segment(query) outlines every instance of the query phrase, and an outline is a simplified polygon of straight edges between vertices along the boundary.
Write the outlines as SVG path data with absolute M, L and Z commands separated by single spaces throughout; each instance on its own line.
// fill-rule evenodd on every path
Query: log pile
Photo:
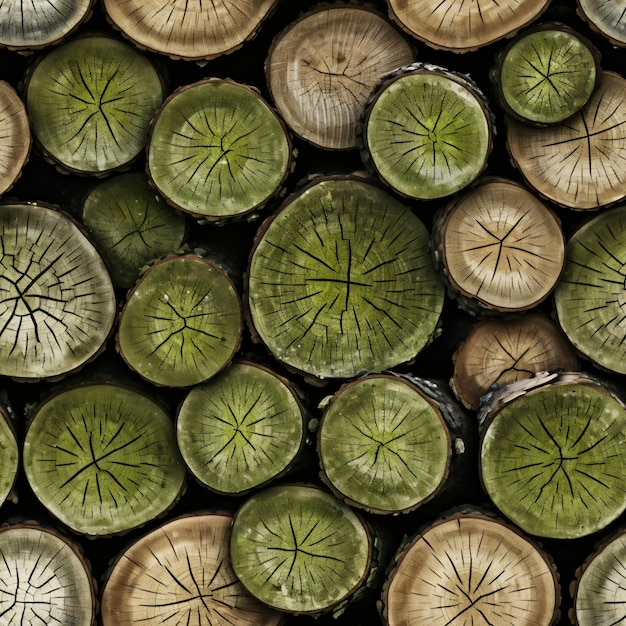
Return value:
M 142 623 L 302 626 L 332 619 L 337 626 L 614 624 L 625 621 L 626 443 L 626 175 L 626 19 L 601 0 L 476 2 L 383 0 L 325 2 L 92 0 L 27 4 L 0 1 L 0 554 L 0 622 L 115 626 Z

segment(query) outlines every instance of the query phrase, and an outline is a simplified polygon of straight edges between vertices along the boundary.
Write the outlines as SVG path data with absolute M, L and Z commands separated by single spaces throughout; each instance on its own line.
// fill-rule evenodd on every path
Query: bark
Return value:
M 129 626 L 141 623 L 182 625 L 195 623 L 210 624 L 214 626 L 278 626 L 284 622 L 283 615 L 261 604 L 252 597 L 235 577 L 228 555 L 232 521 L 232 513 L 198 513 L 171 520 L 137 540 L 123 551 L 110 570 L 103 589 L 101 614 L 103 626 Z
M 277 0 L 218 0 L 211 3 L 210 8 L 200 0 L 168 0 L 164 2 L 153 0 L 104 0 L 103 4 L 108 17 L 113 26 L 139 47 L 168 55 L 172 58 L 204 63 L 221 55 L 235 51 L 244 43 L 254 37 L 258 29 L 277 4 Z
M 80 174 L 101 176 L 116 170 L 127 168 L 143 151 L 148 135 L 149 122 L 164 98 L 164 87 L 156 69 L 146 57 L 130 46 L 110 36 L 92 35 L 75 39 L 50 52 L 40 59 L 29 72 L 25 92 L 26 105 L 35 138 L 44 154 L 62 170 Z
M 511 526 L 478 510 L 450 515 L 436 522 L 417 535 L 396 555 L 394 567 L 385 584 L 382 601 L 383 616 L 386 626 L 404 626 L 415 623 L 443 626 L 454 624 L 466 626 L 482 623 L 503 626 L 549 626 L 558 622 L 560 591 L 554 564 L 541 547 Z
M 482 430 L 479 456 L 481 479 L 487 493 L 496 506 L 524 531 L 538 536 L 566 539 L 582 537 L 603 529 L 626 509 L 626 490 L 623 485 L 622 472 L 626 456 L 626 443 L 622 435 L 626 426 L 626 406 L 610 387 L 594 377 L 580 373 L 543 374 L 533 379 L 508 385 L 485 399 L 479 415 Z
M 411 45 L 382 15 L 369 7 L 343 3 L 331 5 L 321 5 L 294 21 L 274 39 L 265 64 L 267 82 L 277 108 L 295 134 L 316 146 L 331 149 L 350 149 L 356 147 L 355 125 L 362 113 L 368 97 L 385 74 L 415 61 L 415 55 Z
M 430 342 L 435 334 L 443 303 L 443 286 L 434 271 L 428 250 L 428 234 L 422 223 L 401 203 L 369 181 L 353 177 L 338 177 L 317 180 L 289 198 L 280 210 L 261 227 L 250 260 L 247 279 L 249 318 L 254 331 L 276 358 L 296 370 L 317 378 L 349 378 L 363 373 L 380 371 L 411 360 Z
M 172 419 L 162 406 L 143 393 L 116 383 L 94 383 L 58 391 L 40 404 L 31 415 L 24 442 L 23 459 L 25 474 L 35 495 L 46 509 L 75 532 L 94 537 L 100 537 L 123 533 L 140 526 L 165 513 L 177 502 L 185 487 L 185 467 L 176 445 Z
M 0 81 L 0 195 L 10 190 L 20 175 L 29 158 L 30 154 L 32 139 L 26 110 L 16 91 L 6 81 Z
M 129 293 L 121 315 L 116 339 L 118 351 L 129 366 L 146 380 L 157 385 L 171 387 L 187 387 L 207 381 L 230 363 L 240 346 L 242 330 L 242 307 L 239 295 L 229 276 L 216 264 L 195 254 L 171 256 L 157 262 L 148 269 Z
M 288 473 L 302 459 L 307 432 L 304 411 L 296 392 L 289 382 L 267 368 L 245 361 L 237 361 L 211 380 L 195 387 L 187 394 L 178 412 L 177 425 L 177 438 L 180 451 L 192 474 L 206 487 L 219 494 L 240 495 Z
M 368 168 L 380 177 L 383 182 L 401 195 L 420 200 L 428 200 L 449 196 L 470 184 L 485 170 L 492 147 L 493 126 L 491 113 L 486 98 L 471 79 L 438 66 L 417 63 L 397 71 L 377 89 L 367 106 L 361 134 L 361 157 Z
M 513 164 L 517 167 L 528 183 L 542 195 L 559 205 L 577 210 L 593 210 L 619 202 L 626 197 L 626 180 L 621 176 L 626 158 L 626 80 L 618 74 L 604 71 L 602 75 L 600 87 L 581 111 L 565 122 L 546 128 L 534 128 L 510 119 L 507 125 L 507 145 Z
M 115 294 L 105 265 L 97 251 L 72 219 L 63 213 L 47 206 L 30 203 L 3 203 L 0 215 L 2 250 L 0 285 L 0 374 L 23 380 L 55 379 L 76 370 L 99 354 L 111 332 L 116 310 Z
M 461 306 L 471 312 L 490 310 L 513 312 L 531 309 L 546 299 L 556 285 L 565 263 L 565 241 L 560 221 L 552 211 L 518 183 L 513 180 L 486 178 L 460 197 L 455 198 L 436 218 L 433 236 L 436 256 L 440 261 L 453 295 L 458 299 Z
M 208 79 L 181 88 L 168 97 L 152 122 L 147 157 L 147 171 L 154 185 L 171 205 L 208 221 L 219 221 L 244 216 L 250 218 L 281 190 L 283 182 L 291 170 L 293 156 L 289 137 L 282 121 L 261 97 L 257 90 L 228 80 Z

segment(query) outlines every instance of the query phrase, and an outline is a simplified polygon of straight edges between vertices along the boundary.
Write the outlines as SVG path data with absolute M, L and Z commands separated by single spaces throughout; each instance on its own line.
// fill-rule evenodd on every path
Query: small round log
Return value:
M 600 54 L 590 41 L 568 26 L 558 23 L 545 23 L 530 30 L 517 37 L 503 50 L 498 54 L 490 75 L 500 103 L 507 112 L 521 121 L 542 126 L 561 122 L 576 113 L 588 102 L 600 79 Z
M 559 324 L 574 347 L 583 355 L 604 369 L 626 374 L 626 333 L 624 329 L 625 313 L 626 255 L 624 251 L 626 244 L 626 206 L 621 206 L 604 211 L 585 223 L 574 232 L 567 245 L 567 260 L 564 272 L 554 293 L 555 308 Z
M 158 261 L 147 270 L 129 293 L 120 317 L 117 339 L 118 352 L 130 367 L 146 380 L 157 385 L 172 387 L 186 387 L 205 382 L 229 364 L 240 345 L 243 324 L 241 301 L 234 284 L 224 270 L 212 262 L 197 255 L 190 254 L 181 256 L 171 256 Z
M 464 308 L 477 311 L 488 309 L 504 312 L 524 311 L 536 306 L 547 298 L 557 283 L 565 262 L 565 241 L 560 222 L 554 213 L 523 186 L 511 180 L 487 178 L 451 202 L 445 210 L 437 217 L 433 235 L 435 249 L 451 288 Z
M 115 293 L 105 264 L 93 245 L 69 216 L 48 206 L 31 203 L 5 203 L 0 208 L 0 232 L 2 244 L 2 256 L 0 262 L 0 375 L 27 380 L 54 379 L 78 369 L 101 352 L 112 330 L 116 312 Z
M 478 511 L 470 511 L 450 515 L 436 522 L 418 534 L 397 553 L 394 566 L 384 586 L 382 601 L 384 622 L 386 626 L 407 626 L 411 624 L 428 624 L 434 626 L 485 624 L 501 626 L 550 626 L 558 622 L 560 594 L 556 569 L 552 561 L 539 545 L 503 521 Z
M 32 140 L 26 108 L 18 95 L 12 87 L 4 81 L 0 81 L 0 195 L 10 190 L 21 174 L 23 168 L 29 160 Z
M 175 254 L 180 248 L 186 235 L 186 222 L 184 217 L 167 205 L 149 185 L 146 176 L 140 173 L 131 173 L 117 176 L 99 184 L 88 193 L 82 208 L 82 221 L 101 253 L 109 269 L 113 283 L 118 287 L 131 288 L 139 277 L 141 269 L 150 262 L 169 254 Z
M 162 624 L 205 624 L 213 626 L 278 626 L 284 622 L 284 615 L 263 605 L 250 595 L 235 577 L 228 554 L 232 520 L 232 515 L 225 513 L 197 513 L 169 521 L 137 540 L 120 555 L 108 573 L 102 595 L 101 617 L 103 626 L 134 626 L 139 623 Z
M 478 416 L 482 428 L 479 459 L 482 484 L 493 502 L 505 515 L 526 532 L 539 536 L 563 539 L 579 538 L 603 529 L 626 510 L 626 488 L 623 483 L 623 468 L 626 461 L 626 404 L 607 384 L 590 375 L 580 373 L 541 374 L 532 379 L 511 384 L 485 398 Z
M 45 156 L 58 166 L 60 170 L 80 174 L 100 176 L 128 167 L 142 152 L 147 140 L 150 121 L 163 100 L 164 90 L 160 75 L 150 61 L 133 47 L 108 35 L 92 35 L 77 38 L 51 51 L 37 62 L 28 74 L 25 92 L 26 105 L 34 135 Z
M 232 528 L 230 550 L 232 566 L 237 577 L 251 594 L 265 604 L 281 611 L 297 614 L 319 615 L 331 611 L 347 601 L 368 579 L 372 562 L 373 538 L 368 527 L 359 516 L 335 497 L 317 487 L 305 485 L 283 485 L 268 488 L 253 495 L 243 503 L 236 513 Z
M 592 29 L 600 34 L 614 46 L 626 47 L 626 17 L 624 13 L 624 4 L 621 0 L 616 2 L 608 2 L 604 0 L 577 0 L 577 13 Z
M 129 39 L 139 47 L 167 55 L 172 58 L 198 62 L 202 64 L 221 55 L 235 51 L 247 41 L 254 37 L 265 19 L 270 15 L 279 0 L 214 0 L 209 6 L 201 0 L 102 0 L 109 21 Z
M 97 601 L 96 596 L 96 586 L 87 563 L 78 545 L 56 531 L 33 522 L 23 522 L 0 527 L 0 615 L 4 624 L 27 624 L 33 626 L 37 624 L 73 626 L 92 626 L 96 624 Z
M 174 428 L 170 415 L 146 394 L 116 383 L 93 383 L 74 387 L 55 393 L 37 406 L 30 418 L 24 442 L 23 459 L 25 474 L 36 498 L 57 518 L 76 532 L 93 537 L 114 535 L 139 527 L 166 512 L 179 498 L 185 488 L 186 470 L 176 444 Z
M 367 372 L 378 372 L 412 360 L 434 338 L 443 305 L 444 287 L 434 269 L 428 249 L 428 233 L 420 220 L 406 207 L 375 184 L 358 177 L 320 178 L 288 198 L 279 211 L 260 228 L 250 259 L 247 280 L 248 312 L 252 329 L 276 358 L 296 370 L 317 378 L 349 378 Z
M 202 484 L 218 494 L 239 495 L 265 484 L 287 473 L 302 454 L 307 433 L 302 406 L 293 387 L 287 381 L 270 370 L 251 362 L 237 361 L 209 381 L 193 388 L 185 398 L 178 412 L 177 425 L 177 440 L 182 456 L 191 472 Z
M 601 76 L 600 85 L 584 108 L 565 122 L 544 128 L 538 128 L 509 119 L 507 126 L 507 147 L 513 163 L 520 171 L 530 186 L 537 190 L 540 194 L 559 205 L 577 210 L 593 210 L 619 202 L 626 197 L 626 179 L 622 174 L 626 165 L 626 79 L 617 74 L 604 71 Z
M 413 36 L 434 48 L 460 53 L 470 52 L 506 37 L 512 36 L 520 29 L 536 20 L 550 4 L 549 0 L 475 0 L 471 2 L 460 2 L 456 0 L 421 0 L 415 3 L 408 0 L 387 0 L 391 18 Z
M 361 154 L 365 165 L 393 190 L 409 198 L 428 200 L 448 196 L 468 186 L 485 170 L 492 147 L 493 123 L 487 100 L 470 78 L 437 66 L 417 63 L 399 70 L 381 84 L 366 107 L 361 133 Z
M 175 207 L 208 221 L 218 221 L 245 216 L 250 217 L 280 190 L 291 169 L 293 156 L 290 139 L 282 121 L 260 96 L 258 90 L 229 80 L 207 79 L 180 88 L 169 96 L 157 113 L 152 123 L 147 154 L 147 171 L 154 185 L 162 196 Z
M 544 315 L 530 312 L 513 318 L 482 320 L 474 326 L 453 356 L 454 370 L 450 384 L 456 396 L 465 407 L 475 410 L 479 408 L 480 398 L 495 386 L 499 387 L 531 377 L 541 372 L 560 370 L 575 371 L 579 368 L 578 360 L 572 346 L 558 326 Z
M 410 44 L 383 16 L 369 7 L 343 3 L 317 7 L 294 21 L 274 39 L 265 64 L 265 69 L 268 85 L 277 108 L 295 134 L 316 146 L 335 150 L 356 148 L 355 126 L 371 93 L 385 74 L 415 61 L 415 55 Z

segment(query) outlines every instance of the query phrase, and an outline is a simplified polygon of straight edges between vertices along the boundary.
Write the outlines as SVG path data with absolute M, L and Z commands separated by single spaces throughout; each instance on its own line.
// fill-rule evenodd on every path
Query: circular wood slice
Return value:
M 172 58 L 202 62 L 236 50 L 255 35 L 264 20 L 277 4 L 278 0 L 217 0 L 208 5 L 201 0 L 103 0 L 103 5 L 110 22 L 129 39 L 142 48 L 168 55 Z
M 420 220 L 407 208 L 383 190 L 366 180 L 350 177 L 319 179 L 287 199 L 281 210 L 260 229 L 250 260 L 247 289 L 250 321 L 255 332 L 276 358 L 297 370 L 319 378 L 349 378 L 367 372 L 378 372 L 413 359 L 434 337 L 443 305 L 444 287 L 433 267 L 428 248 L 428 233 Z
M 180 88 L 165 101 L 152 123 L 148 149 L 148 173 L 158 191 L 174 206 L 204 219 L 213 221 L 242 216 L 260 208 L 279 191 L 291 168 L 292 158 L 291 144 L 283 123 L 255 89 L 229 80 L 208 79 Z
M 129 293 L 121 314 L 117 338 L 118 351 L 130 367 L 147 380 L 158 385 L 173 387 L 186 387 L 206 381 L 228 365 L 239 347 L 243 325 L 241 301 L 234 285 L 226 273 L 214 263 L 196 255 L 168 257 L 156 263 L 147 270 Z
M 622 528 L 602 543 L 594 553 L 590 555 L 576 573 L 576 579 L 572 582 L 571 589 L 574 605 L 570 611 L 570 621 L 577 626 L 615 626 L 624 621 L 624 606 L 626 602 L 626 572 L 624 568 L 626 561 L 626 531 Z
M 626 205 L 602 212 L 581 226 L 571 237 L 567 246 L 567 261 L 563 275 L 554 293 L 555 306 L 559 324 L 577 350 L 602 368 L 621 373 L 626 373 L 626 332 L 624 328 L 626 297 Z
M 0 206 L 0 239 L 2 243 L 2 257 L 0 263 L 0 375 L 33 380 L 58 377 L 79 368 L 102 350 L 112 328 L 116 312 L 115 293 L 104 262 L 90 241 L 68 216 L 52 208 L 31 203 L 6 204 Z
M 439 198 L 453 194 L 470 184 L 484 171 L 492 145 L 492 119 L 483 95 L 469 79 L 436 66 L 417 64 L 404 69 L 381 85 L 367 106 L 362 132 L 362 156 L 364 163 L 395 191 L 407 197 L 423 200 Z
M 545 552 L 535 543 L 515 529 L 498 520 L 476 512 L 453 514 L 433 524 L 410 541 L 396 556 L 396 563 L 383 589 L 384 619 L 386 626 L 408 626 L 412 624 L 428 624 L 434 626 L 468 626 L 482 624 L 502 626 L 549 626 L 558 622 L 560 590 L 554 565 Z
M 472 51 L 503 38 L 514 35 L 518 30 L 536 20 L 549 4 L 549 0 L 476 0 L 469 2 L 460 2 L 456 0 L 421 0 L 415 3 L 408 0 L 387 0 L 390 15 L 398 25 L 420 40 L 434 48 L 460 53 Z
M 185 467 L 177 448 L 172 420 L 162 407 L 145 394 L 118 384 L 105 383 L 80 386 L 58 392 L 40 404 L 31 417 L 25 437 L 23 456 L 24 469 L 31 488 L 38 499 L 54 516 L 78 533 L 94 536 L 106 536 L 125 532 L 143 525 L 167 511 L 179 498 L 185 486 Z
M 88 565 L 77 544 L 53 530 L 31 522 L 0 527 L 0 615 L 3 624 L 36 625 L 91 626 L 95 624 L 97 603 L 95 585 Z
M 590 41 L 572 29 L 562 24 L 545 23 L 518 37 L 500 53 L 490 75 L 501 104 L 506 111 L 523 122 L 544 125 L 561 122 L 580 110 L 589 100 L 600 79 L 600 54 Z
M 10 496 L 15 484 L 19 469 L 20 445 L 18 442 L 16 430 L 13 422 L 11 410 L 0 404 L 0 506 L 5 503 Z
M 389 375 L 369 375 L 343 386 L 333 397 L 329 406 L 325 409 L 318 432 L 318 451 L 323 479 L 337 495 L 349 504 L 376 513 L 408 512 L 430 499 L 440 490 L 447 479 L 451 456 L 451 436 L 440 410 L 434 402 L 407 380 Z
M 465 407 L 475 410 L 479 408 L 479 401 L 494 385 L 499 387 L 531 377 L 540 372 L 560 370 L 575 371 L 579 368 L 578 360 L 572 346 L 557 325 L 545 316 L 534 313 L 527 313 L 519 317 L 502 319 L 485 319 L 474 326 L 454 355 L 454 372 L 450 383 L 455 394 Z
M 535 307 L 549 295 L 555 286 L 565 264 L 565 241 L 559 220 L 544 204 L 518 183 L 504 179 L 487 179 L 451 203 L 446 210 L 437 234 L 437 248 L 445 274 L 454 292 L 474 305 L 505 312 L 522 311 Z
M 291 129 L 300 137 L 319 147 L 333 149 L 348 149 L 356 147 L 355 126 L 371 93 L 385 74 L 415 61 L 415 55 L 410 44 L 382 15 L 368 7 L 340 3 L 316 7 L 289 25 L 273 42 L 265 66 L 268 85 L 277 108 Z
M 32 1 L 27 3 L 22 0 L 4 0 L 0 5 L 0 47 L 6 47 L 12 50 L 25 51 L 42 48 L 46 46 L 59 43 L 91 16 L 95 0 L 47 0 L 43 2 Z
M 626 165 L 626 80 L 617 74 L 603 71 L 600 85 L 584 108 L 565 122 L 545 128 L 535 128 L 510 119 L 507 125 L 507 146 L 513 162 L 530 185 L 541 194 L 559 205 L 578 210 L 592 210 L 615 203 L 626 197 L 626 179 L 621 175 Z
M 113 284 L 127 289 L 134 285 L 140 274 L 140 270 L 148 263 L 160 257 L 177 252 L 182 245 L 186 232 L 186 219 L 168 206 L 150 186 L 145 175 L 137 172 L 118 176 L 99 184 L 86 197 L 82 210 L 82 220 L 101 252 L 109 268 Z
M 101 618 L 103 626 L 134 626 L 141 623 L 181 625 L 188 624 L 205 624 L 215 626 L 278 626 L 283 623 L 284 615 L 261 604 L 248 593 L 234 575 L 228 554 L 232 519 L 232 515 L 224 513 L 199 513 L 169 521 L 136 541 L 121 554 L 109 572 L 102 594 Z
M 626 46 L 626 0 L 577 0 L 578 9 L 577 13 L 581 17 L 589 24 L 591 28 L 602 35 L 613 45 L 622 47 Z
M 32 142 L 30 128 L 26 109 L 19 96 L 11 86 L 4 81 L 0 81 L 0 195 L 8 191 L 19 177 L 23 168 L 28 161 Z
M 588 375 L 573 373 L 539 375 L 533 379 L 508 385 L 485 402 L 478 417 L 482 425 L 480 456 L 481 480 L 490 498 L 504 514 L 526 532 L 536 535 L 561 539 L 577 538 L 602 530 L 626 509 L 626 488 L 623 483 L 623 469 L 626 462 L 626 405 L 605 385 Z
M 194 387 L 185 398 L 179 410 L 177 424 L 177 437 L 179 448 L 187 465 L 195 477 L 210 490 L 231 495 L 240 494 L 270 481 L 287 472 L 302 450 L 306 433 L 303 411 L 296 395 L 288 382 L 266 368 L 249 362 L 236 362 L 206 383 Z
M 34 67 L 28 77 L 26 89 L 26 104 L 34 135 L 45 155 L 63 170 L 80 174 L 103 175 L 128 166 L 143 150 L 147 140 L 150 121 L 163 100 L 164 94 L 161 78 L 151 62 L 131 46 L 112 37 L 95 35 L 81 37 L 65 44 L 44 56 Z
M 333 496 L 316 487 L 303 485 L 284 485 L 263 490 L 250 497 L 237 511 L 232 529 L 230 552 L 234 572 L 247 590 L 262 602 L 278 610 L 298 614 L 322 614 L 345 602 L 362 585 L 369 575 L 373 541 L 368 528 L 359 516 Z

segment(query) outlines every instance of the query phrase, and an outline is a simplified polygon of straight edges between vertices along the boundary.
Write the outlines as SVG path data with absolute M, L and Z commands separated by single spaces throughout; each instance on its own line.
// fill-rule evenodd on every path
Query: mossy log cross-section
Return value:
M 185 467 L 176 445 L 174 427 L 170 416 L 160 405 L 143 393 L 114 383 L 99 383 L 70 388 L 54 394 L 37 407 L 29 422 L 24 443 L 23 460 L 26 476 L 35 495 L 52 514 L 78 533 L 94 536 L 105 536 L 123 532 L 141 526 L 166 511 L 177 501 L 185 486 Z
M 406 207 L 379 187 L 366 180 L 353 177 L 319 179 L 287 199 L 281 210 L 261 226 L 249 266 L 247 292 L 250 316 L 254 330 L 276 358 L 297 370 L 319 378 L 350 377 L 367 372 L 377 372 L 411 360 L 434 338 L 443 304 L 444 288 L 434 269 L 428 247 L 428 232 L 420 220 Z

